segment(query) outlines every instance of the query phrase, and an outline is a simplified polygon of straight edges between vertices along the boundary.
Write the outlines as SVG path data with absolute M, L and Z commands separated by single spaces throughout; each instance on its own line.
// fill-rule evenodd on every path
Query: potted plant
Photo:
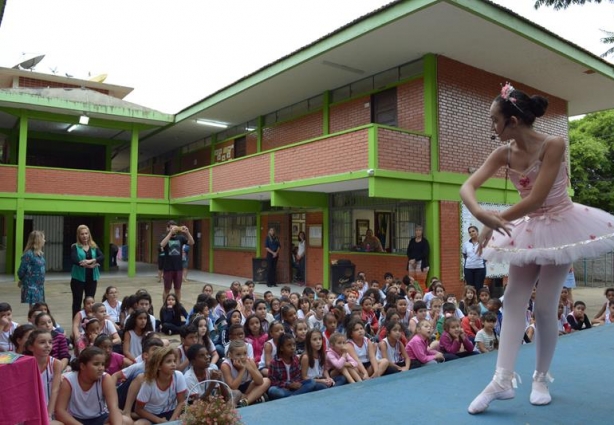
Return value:
M 199 399 L 187 407 L 182 417 L 182 421 L 183 425 L 243 425 L 241 418 L 236 408 L 234 407 L 232 402 L 227 402 L 222 395 L 211 395 L 203 399 Z

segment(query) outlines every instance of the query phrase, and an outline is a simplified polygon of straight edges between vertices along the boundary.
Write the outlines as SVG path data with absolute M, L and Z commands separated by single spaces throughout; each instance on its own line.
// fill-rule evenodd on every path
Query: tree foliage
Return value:
M 540 6 L 552 7 L 556 10 L 565 9 L 571 5 L 583 5 L 587 3 L 595 3 L 600 4 L 603 0 L 536 0 L 534 6 L 537 10 Z M 614 3 L 614 0 L 607 0 L 613 3 Z
M 587 3 L 595 3 L 600 4 L 604 0 L 536 0 L 534 5 L 535 9 L 539 9 L 542 6 L 548 7 L 552 7 L 556 10 L 565 9 L 572 5 L 583 5 Z M 599 40 L 605 44 L 609 44 L 614 45 L 614 32 L 603 30 L 602 31 L 607 35 Z M 603 59 L 608 56 L 614 54 L 614 47 L 610 47 L 607 51 L 600 55 Z M 614 0 L 606 0 L 613 4 Z
M 580 120 L 570 122 L 569 134 L 570 140 L 570 155 L 571 183 L 575 193 L 574 201 L 599 208 L 610 212 L 614 211 L 614 110 L 589 114 Z

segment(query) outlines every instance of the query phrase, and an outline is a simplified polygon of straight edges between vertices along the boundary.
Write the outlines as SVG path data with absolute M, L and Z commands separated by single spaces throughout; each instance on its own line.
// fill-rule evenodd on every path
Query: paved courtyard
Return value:
M 120 263 L 120 270 L 102 273 L 95 300 L 100 301 L 106 287 L 110 285 L 118 286 L 121 300 L 126 295 L 134 294 L 139 288 L 145 288 L 152 295 L 156 317 L 162 301 L 162 284 L 158 283 L 156 265 L 137 263 L 137 276 L 133 278 L 127 278 L 126 265 Z M 46 277 L 45 289 L 46 293 L 46 300 L 56 321 L 62 325 L 65 329 L 69 329 L 72 321 L 71 313 L 72 297 L 70 289 L 70 275 L 66 273 L 49 273 Z M 182 291 L 182 297 L 185 301 L 186 307 L 189 311 L 205 283 L 211 283 L 214 287 L 214 291 L 229 288 L 230 283 L 234 280 L 246 281 L 246 277 L 240 277 L 208 273 L 194 270 L 189 270 L 189 282 L 183 284 Z M 0 279 L 0 301 L 9 302 L 13 309 L 14 320 L 19 323 L 25 323 L 27 319 L 27 306 L 20 303 L 20 292 L 11 275 L 2 275 Z M 597 311 L 605 300 L 604 293 L 604 288 L 597 288 L 579 287 L 574 292 L 574 299 L 586 301 L 588 314 L 592 317 Z M 262 284 L 257 284 L 255 292 L 261 295 L 267 290 L 271 290 L 278 297 L 281 285 L 276 288 L 268 288 Z M 295 285 L 290 285 L 296 292 L 301 292 L 302 288 Z

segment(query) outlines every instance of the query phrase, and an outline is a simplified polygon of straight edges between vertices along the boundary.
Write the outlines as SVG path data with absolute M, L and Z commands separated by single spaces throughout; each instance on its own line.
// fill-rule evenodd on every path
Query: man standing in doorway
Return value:
M 182 254 L 182 249 L 185 244 L 194 245 L 194 239 L 186 226 L 178 226 L 175 221 L 171 220 L 167 222 L 167 233 L 160 242 L 160 247 L 164 252 L 164 267 L 163 278 L 164 282 L 163 303 L 173 286 L 175 295 L 179 304 L 181 297 L 181 288 L 183 279 Z
M 274 228 L 270 228 L 266 240 L 265 244 L 265 248 L 267 253 L 267 287 L 273 287 L 277 286 L 276 281 L 276 270 L 278 259 L 279 259 L 280 243 Z

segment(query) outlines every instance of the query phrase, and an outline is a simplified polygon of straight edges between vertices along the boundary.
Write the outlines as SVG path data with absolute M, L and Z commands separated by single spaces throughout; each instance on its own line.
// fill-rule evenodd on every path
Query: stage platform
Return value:
M 517 424 L 530 425 L 605 424 L 614 423 L 611 391 L 614 381 L 614 326 L 607 325 L 560 337 L 551 371 L 555 380 L 550 386 L 553 402 L 547 406 L 534 406 L 529 403 L 535 352 L 533 344 L 521 346 L 516 370 L 524 381 L 517 390 L 515 400 L 494 401 L 487 411 L 479 415 L 467 414 L 467 406 L 492 378 L 497 353 L 485 354 L 384 377 L 373 380 L 242 408 L 240 413 L 246 425 L 267 425 L 275 423 L 285 423 L 293 425 L 426 424 L 430 425 L 449 424 L 486 424 L 490 425 Z

